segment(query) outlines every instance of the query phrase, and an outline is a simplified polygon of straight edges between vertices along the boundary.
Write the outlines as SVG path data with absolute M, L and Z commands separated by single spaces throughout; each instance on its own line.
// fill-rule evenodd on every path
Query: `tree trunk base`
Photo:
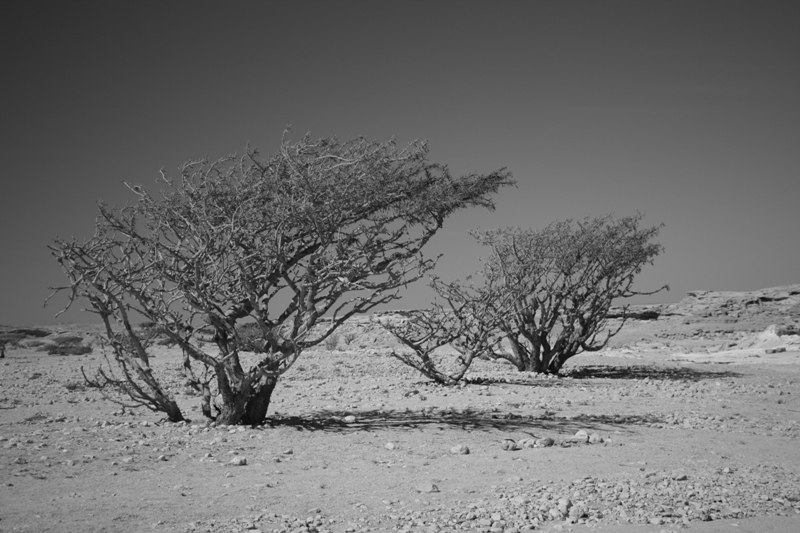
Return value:
M 224 425 L 261 425 L 265 421 L 272 394 L 277 384 L 277 377 L 266 377 L 254 383 L 247 396 L 238 393 L 232 403 L 224 405 L 216 419 L 217 424 Z

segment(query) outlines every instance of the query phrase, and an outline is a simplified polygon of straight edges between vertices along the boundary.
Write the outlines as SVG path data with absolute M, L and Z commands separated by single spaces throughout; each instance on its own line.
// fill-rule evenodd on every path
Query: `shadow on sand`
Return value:
M 678 368 L 670 367 L 658 367 L 647 365 L 621 366 L 592 365 L 571 368 L 565 375 L 575 379 L 643 379 L 648 378 L 656 380 L 687 381 L 696 382 L 707 380 L 741 377 L 741 374 L 727 370 L 723 371 L 713 371 L 682 367 Z
M 590 433 L 596 431 L 605 433 L 616 430 L 628 433 L 633 431 L 631 427 L 666 422 L 658 415 L 580 415 L 572 417 L 562 417 L 546 414 L 539 416 L 525 416 L 512 413 L 500 413 L 484 410 L 466 409 L 462 410 L 432 410 L 412 411 L 408 410 L 336 411 L 321 411 L 310 413 L 305 417 L 275 417 L 267 420 L 266 425 L 273 427 L 292 427 L 298 430 L 321 431 L 342 433 L 394 429 L 419 430 L 428 428 L 476 431 L 520 431 L 534 435 L 542 431 L 562 433 L 570 435 L 581 429 Z M 343 418 L 349 415 L 355 416 L 356 422 L 346 423 Z

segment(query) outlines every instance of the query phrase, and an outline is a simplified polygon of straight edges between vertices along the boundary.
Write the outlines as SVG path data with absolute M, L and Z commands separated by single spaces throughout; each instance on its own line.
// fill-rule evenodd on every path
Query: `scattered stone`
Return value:
M 419 484 L 415 486 L 416 491 L 422 493 L 434 493 L 439 492 L 438 486 L 432 483 L 426 482 Z
M 501 448 L 506 451 L 514 451 L 520 449 L 517 444 L 513 439 L 504 439 L 501 444 Z
M 470 450 L 468 446 L 464 444 L 459 444 L 455 445 L 450 448 L 450 454 L 466 455 L 470 453 Z
M 589 441 L 589 438 L 585 431 L 579 431 L 576 435 L 567 437 L 565 438 L 565 442 L 586 443 Z
M 236 466 L 242 466 L 247 465 L 247 459 L 243 457 L 239 456 L 237 456 L 232 459 L 231 458 L 230 464 Z

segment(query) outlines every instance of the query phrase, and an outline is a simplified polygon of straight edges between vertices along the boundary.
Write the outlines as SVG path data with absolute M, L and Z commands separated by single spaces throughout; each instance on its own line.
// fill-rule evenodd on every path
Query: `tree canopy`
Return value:
M 617 334 L 627 318 L 624 314 L 617 324 L 610 324 L 607 313 L 615 300 L 636 295 L 654 294 L 669 287 L 665 285 L 649 293 L 633 290 L 634 278 L 663 251 L 663 246 L 652 241 L 659 233 L 661 226 L 641 228 L 642 214 L 632 216 L 617 218 L 612 215 L 578 220 L 571 219 L 554 222 L 540 230 L 512 228 L 473 233 L 476 239 L 491 250 L 480 276 L 493 288 L 497 298 L 512 302 L 511 307 L 505 307 L 494 317 L 510 346 L 510 351 L 493 354 L 513 362 L 520 370 L 557 373 L 568 359 L 584 351 L 597 351 L 605 347 L 610 339 Z
M 257 423 L 263 421 L 277 378 L 291 367 L 304 350 L 323 341 L 349 317 L 394 300 L 404 286 L 421 278 L 435 266 L 435 257 L 423 256 L 423 248 L 453 212 L 466 207 L 493 208 L 491 196 L 514 180 L 506 169 L 454 178 L 445 165 L 428 161 L 428 145 L 418 140 L 401 149 L 393 142 L 377 142 L 361 138 L 341 142 L 334 138 L 312 139 L 309 135 L 294 144 L 285 136 L 279 151 L 265 158 L 249 148 L 244 156 L 187 162 L 175 180 L 162 171 L 159 194 L 140 186 L 129 186 L 137 200 L 119 209 L 100 204 L 94 237 L 85 241 L 58 239 L 51 249 L 70 281 L 55 291 L 67 290 L 71 303 L 83 297 L 103 320 L 121 377 L 98 373 L 95 385 L 124 391 L 133 402 L 166 412 L 170 418 L 179 419 L 183 416 L 152 374 L 148 360 L 150 337 L 135 329 L 136 320 L 146 320 L 184 350 L 186 376 L 203 397 L 203 414 L 230 423 Z M 262 334 L 263 352 L 257 365 L 243 369 L 236 324 L 242 321 L 256 322 Z M 197 333 L 205 327 L 213 330 L 216 351 L 204 346 Z M 204 374 L 195 373 L 192 362 L 200 363 Z M 330 317 L 323 327 L 315 327 L 322 316 Z M 212 397 L 217 397 L 217 416 L 212 413 Z

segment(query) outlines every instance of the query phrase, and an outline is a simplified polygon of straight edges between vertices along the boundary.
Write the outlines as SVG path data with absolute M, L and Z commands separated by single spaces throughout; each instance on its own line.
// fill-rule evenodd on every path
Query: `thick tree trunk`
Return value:
M 262 379 L 254 386 L 250 396 L 245 406 L 245 414 L 240 423 L 247 425 L 260 425 L 265 421 L 272 394 L 279 379 L 273 375 Z
M 240 394 L 235 394 L 231 399 L 223 400 L 223 404 L 219 413 L 216 419 L 217 424 L 222 425 L 234 425 L 239 424 L 245 412 L 245 407 L 247 400 L 247 396 Z
M 210 419 L 214 419 L 211 410 L 211 391 L 208 383 L 203 383 L 201 388 L 202 388 L 201 410 L 204 416 Z
M 272 394 L 278 381 L 276 376 L 263 377 L 251 385 L 239 390 L 230 390 L 229 394 L 223 395 L 223 405 L 216 419 L 217 424 L 234 425 L 258 425 L 263 423 L 266 417 Z
M 550 363 L 548 370 L 549 372 L 558 375 L 560 371 L 567 360 L 577 354 L 574 353 L 561 353 L 554 357 Z
M 164 403 L 165 411 L 169 420 L 172 422 L 179 422 L 185 420 L 180 409 L 177 404 L 174 400 L 169 400 Z

